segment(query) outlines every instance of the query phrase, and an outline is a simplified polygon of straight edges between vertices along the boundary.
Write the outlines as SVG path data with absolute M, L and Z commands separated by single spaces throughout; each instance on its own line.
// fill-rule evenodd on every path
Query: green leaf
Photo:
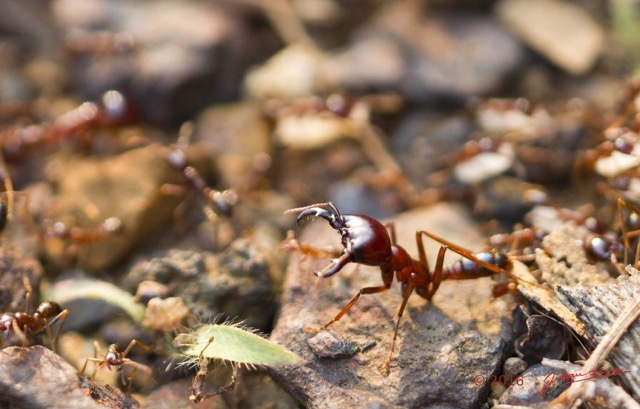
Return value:
M 297 364 L 302 362 L 301 358 L 291 351 L 256 334 L 242 329 L 235 325 L 215 324 L 207 324 L 199 327 L 190 335 L 195 339 L 195 343 L 184 348 L 180 353 L 192 357 L 199 357 L 202 352 L 204 358 L 225 360 L 248 365 L 272 366 Z M 207 346 L 212 336 L 214 340 Z
M 65 304 L 77 299 L 86 299 L 101 300 L 118 307 L 130 315 L 134 321 L 141 323 L 144 318 L 145 310 L 145 306 L 139 303 L 135 302 L 133 295 L 108 282 L 90 279 L 69 279 L 59 281 L 44 294 L 45 298 L 53 300 L 61 304 Z

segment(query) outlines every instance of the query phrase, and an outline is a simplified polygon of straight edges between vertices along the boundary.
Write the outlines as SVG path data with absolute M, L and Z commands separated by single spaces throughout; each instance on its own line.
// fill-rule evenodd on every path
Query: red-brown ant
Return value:
M 190 190 L 194 191 L 203 203 L 203 211 L 206 217 L 214 224 L 217 220 L 219 215 L 226 217 L 231 217 L 234 206 L 238 198 L 237 193 L 233 190 L 218 191 L 209 187 L 207 183 L 194 166 L 189 165 L 186 157 L 185 148 L 194 131 L 193 123 L 189 122 L 185 122 L 180 129 L 176 148 L 169 152 L 167 156 L 168 163 L 175 169 L 182 173 L 184 181 L 183 185 L 165 184 L 161 187 L 161 192 L 165 194 L 177 196 L 184 195 Z
M 195 167 L 189 165 L 186 155 L 186 146 L 194 131 L 193 123 L 185 122 L 180 129 L 176 148 L 168 153 L 167 158 L 169 164 L 183 175 L 183 185 L 165 184 L 161 187 L 161 192 L 168 195 L 181 196 L 187 194 L 189 190 L 194 191 L 203 204 L 203 211 L 208 220 L 215 224 L 220 216 L 231 218 L 236 204 L 241 196 L 254 189 L 271 165 L 271 157 L 266 154 L 258 154 L 253 159 L 250 168 L 240 184 L 232 189 L 220 190 L 212 189 Z M 180 207 L 176 211 L 177 215 L 181 211 Z
M 215 222 L 218 216 L 230 217 L 232 213 L 233 207 L 237 200 L 237 194 L 232 190 L 218 191 L 209 187 L 206 182 L 194 167 L 187 164 L 185 154 L 182 149 L 178 148 L 168 154 L 168 160 L 170 165 L 182 173 L 184 177 L 185 185 L 197 193 L 204 203 L 204 213 L 210 221 Z M 168 194 L 180 194 L 184 193 L 184 188 L 180 186 L 165 184 L 162 188 L 162 192 Z
M 395 229 L 392 223 L 383 224 L 374 218 L 364 215 L 355 215 L 341 214 L 333 203 L 327 202 L 288 210 L 284 213 L 300 212 L 295 222 L 299 225 L 303 221 L 320 217 L 328 221 L 331 227 L 340 233 L 343 249 L 341 255 L 321 271 L 314 274 L 320 277 L 328 277 L 337 273 L 348 263 L 354 263 L 380 267 L 383 282 L 381 286 L 362 288 L 348 304 L 330 321 L 318 328 L 305 328 L 305 331 L 315 333 L 321 331 L 342 318 L 363 294 L 373 294 L 387 291 L 391 286 L 395 272 L 396 280 L 401 283 L 403 300 L 399 310 L 390 353 L 381 370 L 382 375 L 386 375 L 392 359 L 401 318 L 403 314 L 409 297 L 414 290 L 420 296 L 430 301 L 440 286 L 441 281 L 449 279 L 455 280 L 468 279 L 491 276 L 497 273 L 507 273 L 511 268 L 511 261 L 507 255 L 493 252 L 473 253 L 424 230 L 416 230 L 416 240 L 420 259 L 413 259 L 405 249 L 396 243 Z M 441 243 L 434 270 L 430 270 L 423 244 L 423 234 Z M 444 255 L 449 249 L 465 257 L 448 267 L 444 267 Z
M 0 149 L 8 160 L 21 156 L 35 148 L 47 145 L 57 145 L 62 141 L 72 139 L 77 143 L 87 143 L 86 139 L 92 131 L 98 128 L 106 128 L 132 124 L 135 119 L 135 114 L 130 101 L 121 92 L 110 90 L 103 94 L 98 102 L 85 102 L 61 115 L 51 122 L 11 128 L 0 132 Z
M 98 242 L 107 238 L 121 231 L 123 227 L 122 222 L 118 217 L 111 217 L 104 220 L 97 230 L 90 230 L 77 227 L 69 227 L 60 221 L 54 222 L 48 219 L 44 221 L 42 225 L 45 233 L 47 236 L 69 241 L 75 244 L 89 244 Z
M 83 376 L 89 362 L 95 362 L 94 369 L 91 378 L 92 382 L 95 378 L 99 367 L 106 366 L 110 371 L 113 366 L 116 371 L 121 372 L 121 380 L 123 385 L 127 385 L 127 392 L 129 392 L 137 370 L 140 369 L 144 371 L 151 372 L 151 368 L 143 364 L 134 361 L 126 357 L 133 347 L 137 345 L 147 351 L 157 352 L 153 348 L 139 341 L 134 339 L 129 344 L 125 350 L 121 352 L 116 344 L 110 345 L 106 354 L 100 358 L 96 357 L 102 355 L 98 342 L 94 340 L 94 357 L 86 359 L 79 375 Z M 125 381 L 125 367 L 131 367 L 133 368 L 127 380 Z
M 64 309 L 58 304 L 52 301 L 46 301 L 41 303 L 32 315 L 28 313 L 29 302 L 29 298 L 32 291 L 29 283 L 26 278 L 22 278 L 27 291 L 26 296 L 27 312 L 4 313 L 0 318 L 0 332 L 2 332 L 2 337 L 0 337 L 0 348 L 3 344 L 3 339 L 8 333 L 13 332 L 22 340 L 23 346 L 27 344 L 27 335 L 37 335 L 47 330 L 51 343 L 51 348 L 55 353 L 58 338 L 68 314 L 68 310 Z M 59 321 L 60 323 L 54 337 L 51 333 L 51 326 Z

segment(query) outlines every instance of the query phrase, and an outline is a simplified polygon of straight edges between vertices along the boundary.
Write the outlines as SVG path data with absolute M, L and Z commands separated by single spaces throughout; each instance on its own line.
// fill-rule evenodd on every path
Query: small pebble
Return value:
M 322 331 L 307 341 L 309 346 L 315 355 L 319 358 L 329 358 L 333 359 L 346 358 L 353 356 L 358 350 L 358 344 L 352 340 L 342 337 L 331 331 Z

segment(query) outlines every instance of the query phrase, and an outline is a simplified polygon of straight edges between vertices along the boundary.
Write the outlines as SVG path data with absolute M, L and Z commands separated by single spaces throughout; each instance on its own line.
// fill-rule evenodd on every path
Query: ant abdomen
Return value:
M 42 318 L 47 319 L 56 316 L 62 312 L 62 307 L 58 303 L 51 301 L 47 301 L 40 304 L 33 315 L 34 319 Z
M 490 270 L 467 258 L 463 258 L 443 269 L 443 279 L 451 279 L 455 280 L 466 279 L 473 279 L 483 277 L 487 277 L 495 275 L 495 271 Z M 474 254 L 476 258 L 489 264 L 494 265 L 503 270 L 509 271 L 511 267 L 511 262 L 508 256 L 503 253 L 497 252 L 481 252 Z

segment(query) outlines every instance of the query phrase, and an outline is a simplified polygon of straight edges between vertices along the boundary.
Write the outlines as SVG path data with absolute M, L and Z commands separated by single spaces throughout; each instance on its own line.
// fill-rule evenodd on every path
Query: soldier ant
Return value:
M 209 373 L 208 365 L 209 367 L 210 360 L 204 357 L 204 353 L 209 346 L 213 343 L 215 337 L 211 337 L 200 353 L 198 359 L 198 370 L 190 388 L 192 395 L 188 398 L 195 403 L 199 403 L 205 399 L 225 393 L 233 389 L 236 383 L 237 367 L 234 366 L 231 380 L 227 385 L 212 392 L 204 392 L 206 376 L 207 377 Z
M 101 358 L 96 357 L 102 355 L 100 346 L 97 341 L 94 341 L 94 357 L 86 359 L 79 375 L 83 376 L 89 362 L 94 362 L 94 369 L 91 378 L 92 382 L 95 378 L 99 367 L 106 366 L 110 371 L 112 366 L 121 374 L 121 380 L 123 385 L 127 385 L 127 393 L 130 392 L 131 385 L 135 377 L 137 370 L 140 369 L 146 372 L 152 372 L 151 368 L 146 365 L 130 360 L 127 356 L 133 347 L 137 345 L 147 351 L 156 352 L 153 348 L 135 339 L 129 343 L 125 350 L 121 352 L 116 344 L 111 344 L 108 349 L 107 353 Z M 132 367 L 133 369 L 125 382 L 125 367 Z
M 404 312 L 409 297 L 414 290 L 419 295 L 430 302 L 443 280 L 473 279 L 503 273 L 510 275 L 511 261 L 507 255 L 495 252 L 473 253 L 431 233 L 423 230 L 416 230 L 416 239 L 419 255 L 419 260 L 413 259 L 405 249 L 396 243 L 395 227 L 392 223 L 383 224 L 374 218 L 364 215 L 356 215 L 342 214 L 333 203 L 327 202 L 288 210 L 284 213 L 300 212 L 296 220 L 297 225 L 306 220 L 320 217 L 328 221 L 330 226 L 340 233 L 343 249 L 341 255 L 322 270 L 313 274 L 320 277 L 328 277 L 337 273 L 348 263 L 354 263 L 380 267 L 382 276 L 383 285 L 379 286 L 362 288 L 344 308 L 332 319 L 321 327 L 313 328 L 305 328 L 305 332 L 318 333 L 342 318 L 363 294 L 373 294 L 383 292 L 390 289 L 395 273 L 396 279 L 401 285 L 401 291 L 403 298 L 399 311 L 390 352 L 380 371 L 384 375 L 388 375 L 388 368 L 392 360 L 401 318 Z M 423 243 L 423 234 L 441 243 L 434 270 L 430 269 Z M 444 267 L 444 257 L 448 249 L 465 257 L 448 267 Z
M 31 334 L 36 335 L 46 330 L 50 338 L 52 350 L 55 352 L 58 338 L 68 314 L 68 310 L 64 309 L 58 304 L 52 301 L 47 301 L 43 302 L 38 306 L 33 314 L 29 314 L 29 300 L 32 289 L 26 277 L 22 277 L 26 290 L 26 298 L 27 312 L 4 313 L 0 318 L 0 332 L 2 332 L 2 337 L 0 337 L 0 347 L 3 347 L 3 339 L 8 333 L 12 332 L 16 334 L 22 341 L 23 346 L 27 344 L 27 335 Z M 51 326 L 59 321 L 60 323 L 54 337 L 51 331 Z

